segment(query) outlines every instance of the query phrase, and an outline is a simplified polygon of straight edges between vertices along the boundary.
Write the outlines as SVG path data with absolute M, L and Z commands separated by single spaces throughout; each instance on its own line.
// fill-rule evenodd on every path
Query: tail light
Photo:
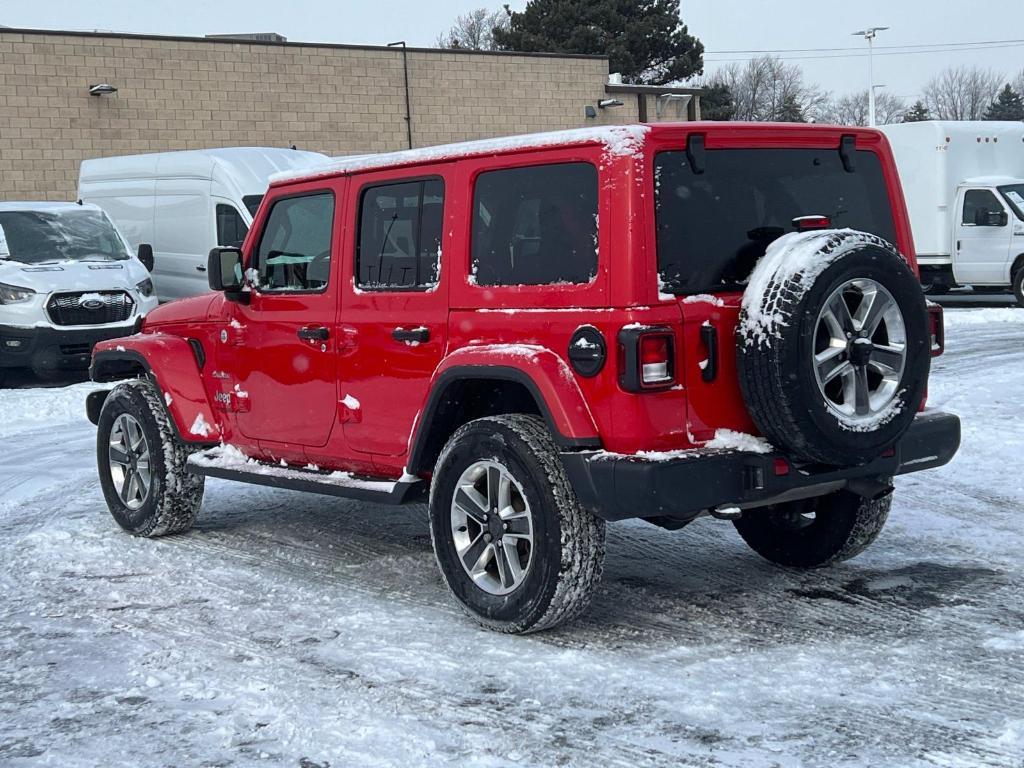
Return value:
M 931 357 L 936 357 L 940 355 L 944 352 L 944 327 L 943 310 L 941 306 L 930 301 L 927 308 L 928 313 Z
M 799 231 L 804 231 L 828 229 L 832 226 L 830 217 L 822 215 L 807 215 L 794 218 L 791 223 L 794 228 Z
M 635 326 L 623 328 L 619 333 L 620 384 L 624 390 L 635 392 L 659 390 L 673 386 L 676 380 L 675 371 L 674 335 L 670 329 L 662 327 Z

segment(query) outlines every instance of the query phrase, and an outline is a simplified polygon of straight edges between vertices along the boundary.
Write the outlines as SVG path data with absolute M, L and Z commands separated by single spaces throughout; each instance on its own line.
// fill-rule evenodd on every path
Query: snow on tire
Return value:
M 826 230 L 786 235 L 773 243 L 754 269 L 743 298 L 737 341 L 737 363 L 740 383 L 751 417 L 762 434 L 774 445 L 785 450 L 798 460 L 836 465 L 854 465 L 867 462 L 895 443 L 908 429 L 924 396 L 930 365 L 930 350 L 926 303 L 917 277 L 891 243 L 872 235 L 851 230 Z
M 105 400 L 98 419 L 97 436 L 97 458 L 101 488 L 112 516 L 123 529 L 137 536 L 152 537 L 183 532 L 192 528 L 203 498 L 204 478 L 187 472 L 186 461 L 192 449 L 179 440 L 168 415 L 159 391 L 152 381 L 140 379 L 120 384 L 112 390 Z
M 515 414 L 477 419 L 463 426 L 447 441 L 434 470 L 429 506 L 431 536 L 437 564 L 450 591 L 469 615 L 486 627 L 506 633 L 525 633 L 548 629 L 573 619 L 586 608 L 600 579 L 603 566 L 605 523 L 582 508 L 565 474 L 556 447 L 543 420 L 535 416 Z

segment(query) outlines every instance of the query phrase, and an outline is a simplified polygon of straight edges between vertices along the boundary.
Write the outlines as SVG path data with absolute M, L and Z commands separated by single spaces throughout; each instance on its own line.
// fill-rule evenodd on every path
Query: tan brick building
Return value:
M 73 199 L 80 161 L 86 158 L 145 152 L 230 146 L 296 146 L 335 155 L 402 149 L 407 146 L 406 95 L 403 55 L 407 57 L 410 124 L 413 146 L 594 124 L 666 119 L 693 119 L 699 115 L 698 91 L 608 85 L 608 60 L 603 57 L 410 49 L 243 40 L 24 30 L 0 28 L 0 199 Z M 117 88 L 116 94 L 91 95 L 90 87 L 104 82 Z M 597 107 L 604 99 L 618 99 L 622 105 Z

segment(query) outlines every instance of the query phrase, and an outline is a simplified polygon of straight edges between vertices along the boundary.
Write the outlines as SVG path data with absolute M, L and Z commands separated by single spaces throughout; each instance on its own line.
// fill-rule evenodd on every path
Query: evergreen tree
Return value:
M 780 106 L 776 117 L 774 121 L 779 122 L 793 122 L 802 123 L 806 122 L 802 106 L 794 95 L 787 95 Z
M 983 120 L 1020 121 L 1024 121 L 1024 98 L 1008 84 L 990 105 L 983 116 Z
M 931 119 L 929 111 L 923 101 L 919 100 L 904 114 L 903 123 L 926 121 Z
M 727 84 L 723 83 L 710 83 L 703 86 L 703 91 L 700 97 L 701 117 L 706 120 L 725 121 L 733 119 L 735 112 L 735 106 L 732 94 Z
M 679 0 L 530 0 L 523 12 L 512 12 L 508 30 L 494 29 L 494 40 L 501 50 L 607 55 L 610 61 L 610 72 L 620 72 L 627 83 L 663 84 L 701 74 L 703 70 L 703 44 L 688 32 L 679 15 Z

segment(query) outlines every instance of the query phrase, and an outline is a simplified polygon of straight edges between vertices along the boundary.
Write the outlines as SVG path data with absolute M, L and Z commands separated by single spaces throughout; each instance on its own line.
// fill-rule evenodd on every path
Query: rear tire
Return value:
M 201 504 L 204 490 L 204 478 L 187 472 L 186 461 L 192 449 L 179 441 L 155 384 L 148 380 L 141 379 L 117 385 L 107 397 L 99 414 L 97 434 L 97 457 L 100 482 L 109 510 L 117 523 L 125 530 L 137 536 L 154 537 L 187 531 L 192 527 Z
M 566 476 L 555 445 L 543 421 L 535 416 L 514 414 L 476 419 L 457 430 L 443 449 L 434 470 L 429 507 L 431 535 L 436 560 L 449 590 L 468 614 L 485 627 L 504 633 L 527 633 L 551 628 L 577 617 L 587 605 L 599 581 L 603 566 L 605 523 L 582 508 Z
M 880 499 L 871 500 L 848 491 L 838 491 L 831 494 L 811 499 L 785 503 L 766 508 L 747 511 L 734 524 L 741 537 L 757 553 L 769 561 L 783 566 L 799 568 L 817 568 L 852 558 L 859 554 L 876 539 L 884 526 L 891 506 L 891 493 Z

